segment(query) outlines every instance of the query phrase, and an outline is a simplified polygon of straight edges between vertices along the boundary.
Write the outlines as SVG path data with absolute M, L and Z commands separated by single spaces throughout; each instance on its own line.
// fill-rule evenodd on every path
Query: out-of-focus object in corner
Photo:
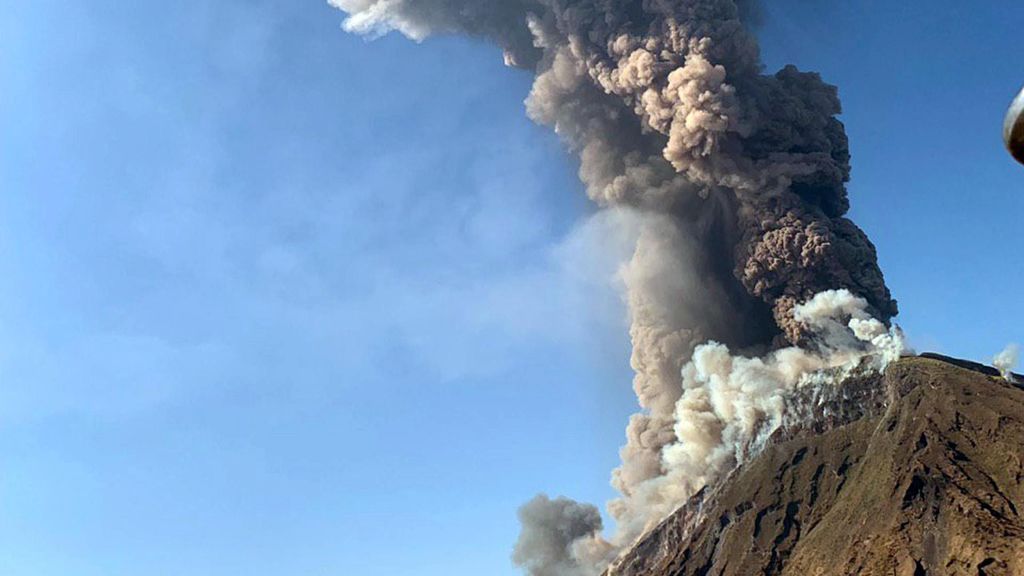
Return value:
M 1024 164 L 1024 90 L 1022 90 L 1013 101 L 1008 112 L 1004 123 L 1003 136 L 1004 142 L 1007 148 L 1016 160 Z

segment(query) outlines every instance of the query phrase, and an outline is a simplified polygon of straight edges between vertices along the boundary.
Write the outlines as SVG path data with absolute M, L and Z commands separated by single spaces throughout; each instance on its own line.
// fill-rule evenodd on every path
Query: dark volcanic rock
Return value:
M 834 426 L 787 434 L 734 474 L 714 493 L 702 492 L 638 543 L 609 570 L 609 576 L 758 575 L 909 575 L 1024 575 L 1024 399 L 1024 391 L 998 378 L 950 358 L 906 358 L 892 365 L 880 379 L 854 388 L 855 395 L 875 386 L 887 396 L 886 402 L 871 402 L 859 419 L 835 422 Z

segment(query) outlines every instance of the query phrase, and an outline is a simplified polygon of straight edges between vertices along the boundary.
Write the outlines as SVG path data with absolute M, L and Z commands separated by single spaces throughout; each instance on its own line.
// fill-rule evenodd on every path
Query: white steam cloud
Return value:
M 1009 344 L 1007 347 L 993 358 L 993 366 L 998 369 L 1004 378 L 1011 383 L 1015 381 L 1013 371 L 1016 367 L 1019 360 L 1020 352 L 1020 347 L 1016 344 Z
M 625 547 L 705 486 L 713 485 L 736 467 L 758 453 L 768 439 L 783 423 L 787 415 L 788 401 L 794 392 L 805 387 L 834 386 L 853 370 L 881 369 L 905 352 L 904 340 L 898 328 L 889 328 L 867 314 L 867 301 L 844 290 L 822 292 L 806 303 L 795 308 L 794 317 L 807 326 L 816 342 L 814 350 L 791 346 L 755 358 L 735 354 L 724 344 L 710 342 L 696 347 L 691 361 L 682 368 L 682 394 L 674 408 L 671 439 L 662 447 L 660 461 L 662 473 L 637 484 L 611 505 L 619 530 L 611 541 L 614 548 Z
M 899 328 L 889 328 L 866 313 L 868 302 L 845 290 L 824 291 L 793 310 L 796 320 L 805 324 L 815 340 L 814 350 L 792 346 L 776 350 L 758 358 L 735 354 L 727 346 L 713 341 L 698 346 L 681 370 L 681 395 L 674 404 L 670 434 L 659 453 L 659 473 L 633 485 L 609 506 L 617 522 L 617 532 L 605 540 L 597 509 L 565 499 L 552 501 L 541 495 L 519 511 L 523 529 L 514 558 L 532 576 L 597 576 L 614 560 L 615 556 L 705 486 L 713 486 L 731 471 L 759 453 L 770 437 L 784 424 L 794 424 L 793 416 L 787 409 L 796 392 L 812 388 L 816 391 L 835 386 L 854 371 L 880 370 L 907 351 Z

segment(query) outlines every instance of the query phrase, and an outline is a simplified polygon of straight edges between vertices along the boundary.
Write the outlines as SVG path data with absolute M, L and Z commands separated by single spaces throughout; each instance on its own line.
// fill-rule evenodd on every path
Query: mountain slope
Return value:
M 779 441 L 730 477 L 717 492 L 700 494 L 643 539 L 608 571 L 609 576 L 755 575 L 1024 575 L 1024 391 L 972 364 L 934 356 L 902 359 L 867 385 L 885 395 L 884 401 L 849 423 L 813 433 L 793 433 L 791 439 Z

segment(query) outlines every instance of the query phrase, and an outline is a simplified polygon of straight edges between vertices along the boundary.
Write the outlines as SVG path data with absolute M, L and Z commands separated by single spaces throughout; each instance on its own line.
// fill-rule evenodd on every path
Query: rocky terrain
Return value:
M 897 576 L 956 575 L 1024 575 L 1024 389 L 999 377 L 997 371 L 975 364 L 934 355 L 901 359 L 880 375 L 851 380 L 831 399 L 809 398 L 808 409 L 819 410 L 819 423 L 811 430 L 794 426 L 779 432 L 766 450 L 731 476 L 715 493 L 702 492 L 645 537 L 609 569 L 606 576 L 761 575 L 893 575 Z

